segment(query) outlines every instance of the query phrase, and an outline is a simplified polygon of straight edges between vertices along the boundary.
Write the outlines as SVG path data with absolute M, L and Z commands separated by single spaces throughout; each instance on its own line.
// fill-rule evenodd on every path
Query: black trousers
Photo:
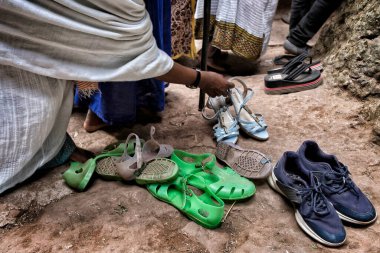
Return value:
M 343 0 L 292 0 L 291 9 L 290 27 L 290 31 L 288 36 L 288 40 L 295 45 L 299 47 L 305 47 L 307 42 L 315 35 L 325 22 L 332 13 L 339 7 Z

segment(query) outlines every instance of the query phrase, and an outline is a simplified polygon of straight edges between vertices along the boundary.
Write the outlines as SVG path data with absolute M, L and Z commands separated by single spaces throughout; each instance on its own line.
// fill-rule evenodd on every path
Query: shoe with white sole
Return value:
M 323 193 L 330 202 L 332 203 L 341 219 L 348 222 L 359 225 L 367 225 L 373 223 L 377 217 L 376 211 L 372 203 L 353 181 L 347 167 L 343 164 L 333 155 L 327 154 L 322 151 L 316 142 L 312 141 L 305 141 L 301 146 L 297 152 L 305 166 L 304 167 L 310 170 L 318 179 L 321 184 L 321 188 Z
M 294 207 L 296 220 L 298 224 L 304 232 L 320 243 L 327 246 L 334 247 L 342 245 L 346 239 L 346 233 L 342 223 L 338 215 L 333 206 L 322 193 L 321 186 L 317 178 L 309 171 L 305 169 L 297 153 L 293 152 L 285 152 L 284 154 L 273 169 L 271 174 L 268 179 L 270 186 L 291 201 Z

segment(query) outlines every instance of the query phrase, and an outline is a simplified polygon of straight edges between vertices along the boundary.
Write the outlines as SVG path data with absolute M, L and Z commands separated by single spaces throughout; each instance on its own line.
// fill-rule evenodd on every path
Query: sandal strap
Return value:
M 231 126 L 230 128 L 226 129 L 217 124 L 213 127 L 214 131 L 214 135 L 216 139 L 217 143 L 218 142 L 225 139 L 239 136 L 239 126 L 237 121 L 235 121 Z
M 221 108 L 218 112 L 218 123 L 213 127 L 214 131 L 214 136 L 216 137 L 217 141 L 222 140 L 226 138 L 234 137 L 239 135 L 238 130 L 239 129 L 238 122 L 236 119 L 231 116 L 229 112 L 227 107 L 223 107 L 225 108 Z M 225 113 L 229 115 L 225 115 L 232 118 L 233 120 L 232 124 L 228 127 L 226 125 L 224 121 L 223 120 L 222 113 Z
M 254 93 L 252 89 L 249 88 L 248 91 L 247 96 L 243 98 L 243 101 L 241 105 L 238 113 L 237 116 L 239 122 L 248 125 L 254 125 L 258 124 L 260 127 L 264 127 L 264 124 L 266 129 L 266 126 L 262 116 L 259 117 L 259 116 L 255 114 L 246 106 L 248 102 L 252 97 Z M 251 116 L 255 121 L 256 122 L 246 121 L 245 121 L 240 118 L 240 114 L 243 109 L 245 109 Z
M 312 64 L 308 64 L 302 63 L 299 65 L 289 73 L 287 75 L 284 79 L 285 80 L 294 80 L 303 73 L 307 70 L 311 71 L 310 66 L 311 68 Z
M 282 72 L 283 74 L 287 74 L 289 73 L 295 68 L 299 65 L 303 63 L 305 59 L 309 57 L 307 52 L 305 52 L 295 57 L 287 63 L 284 66 L 284 68 Z
M 133 157 L 132 157 L 128 154 L 127 149 L 126 149 L 121 157 L 115 160 L 115 164 L 117 168 L 118 174 L 125 180 L 132 180 L 136 177 L 135 173 L 140 169 L 141 169 L 143 164 L 142 155 L 142 151 L 140 138 L 136 135 L 136 134 L 133 133 L 129 134 L 126 141 L 126 145 L 128 145 L 128 143 L 131 138 L 135 138 L 135 153 Z
M 170 157 L 173 151 L 173 147 L 171 145 L 163 144 L 159 144 L 154 138 L 155 131 L 155 127 L 151 125 L 150 134 L 151 139 L 147 141 L 144 145 L 142 149 L 142 163 L 146 163 L 156 158 L 163 158 Z
M 241 104 L 237 113 L 237 121 L 244 124 L 250 125 L 254 125 L 258 124 L 260 127 L 264 127 L 265 122 L 261 119 L 248 108 L 247 104 L 254 94 L 253 90 L 250 88 L 248 88 L 244 81 L 238 78 L 232 78 L 228 80 L 231 81 L 236 81 L 240 83 L 243 87 L 244 89 L 243 94 L 237 89 L 235 87 L 236 91 L 242 95 L 243 100 Z M 251 116 L 255 121 L 256 122 L 249 122 L 242 120 L 241 120 L 240 116 L 241 112 L 244 108 Z M 266 129 L 266 124 L 265 127 Z
M 179 150 L 176 149 L 172 154 L 171 159 L 177 163 L 180 168 L 183 167 L 193 167 L 192 170 L 194 169 L 194 172 L 203 170 L 205 167 L 210 166 L 214 166 L 216 162 L 216 156 L 210 153 L 198 154 L 194 154 Z M 190 158 L 194 160 L 194 162 L 189 162 L 184 159 L 185 158 Z
M 247 93 L 249 89 L 244 81 L 239 78 L 235 77 L 228 79 L 228 82 L 234 83 L 232 82 L 235 81 L 242 85 L 243 87 L 243 92 L 242 96 L 245 97 L 246 97 Z
M 212 120 L 219 116 L 220 112 L 220 110 L 219 110 L 211 116 L 207 116 L 205 112 L 206 107 L 203 107 L 203 108 L 201 112 L 202 115 L 204 119 L 208 120 Z
M 204 119 L 205 118 L 206 120 L 210 120 L 214 119 L 219 116 L 220 111 L 221 109 L 225 110 L 226 107 L 227 109 L 226 98 L 222 96 L 217 96 L 219 97 L 211 98 L 213 97 L 208 97 L 207 104 L 208 105 L 204 107 L 201 112 Z M 205 112 L 206 108 L 207 107 L 214 110 L 214 115 L 210 116 L 207 116 Z M 218 104 L 214 104 L 215 101 Z
M 181 181 L 184 191 L 185 195 L 194 196 L 192 195 L 198 196 L 190 189 L 189 189 L 187 185 L 191 185 L 196 186 L 191 183 L 191 178 L 195 178 L 200 181 L 201 181 L 207 191 L 207 193 L 211 195 L 218 203 L 222 208 L 224 206 L 224 202 L 212 191 L 209 189 L 205 181 L 202 177 L 195 174 L 189 174 L 189 175 L 182 177 Z M 209 207 L 218 209 L 219 207 L 213 206 L 208 204 Z M 207 204 L 203 202 L 204 201 L 201 201 L 205 204 Z
M 290 61 L 296 57 L 296 56 L 288 54 L 283 54 L 285 55 L 281 55 L 274 57 L 273 62 L 276 65 L 284 65 L 288 63 Z

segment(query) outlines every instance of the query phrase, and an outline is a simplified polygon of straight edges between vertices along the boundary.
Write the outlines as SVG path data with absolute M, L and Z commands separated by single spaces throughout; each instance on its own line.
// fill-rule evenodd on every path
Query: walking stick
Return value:
M 201 70 L 206 71 L 207 69 L 207 53 L 209 41 L 210 23 L 210 18 L 211 0 L 204 0 L 204 6 L 203 27 L 203 32 L 201 58 Z M 205 105 L 205 95 L 204 91 L 200 90 L 199 99 L 199 104 L 198 108 L 200 112 L 204 107 Z

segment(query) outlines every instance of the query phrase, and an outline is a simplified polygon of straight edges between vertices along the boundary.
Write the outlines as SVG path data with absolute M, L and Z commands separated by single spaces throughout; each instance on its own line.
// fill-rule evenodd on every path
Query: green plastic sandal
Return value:
M 160 144 L 154 139 L 155 128 L 151 126 L 151 139 L 146 142 L 142 148 L 140 139 L 136 134 L 132 133 L 127 137 L 126 143 L 128 143 L 128 148 L 119 156 L 106 158 L 99 161 L 96 166 L 96 171 L 102 178 L 113 180 L 123 180 L 128 181 L 135 180 L 137 184 L 142 184 L 163 183 L 173 181 L 177 176 L 179 169 L 175 162 L 167 158 L 172 154 L 173 149 L 170 145 Z M 134 144 L 132 148 L 130 148 L 130 142 Z M 134 154 L 132 158 L 130 155 Z
M 224 200 L 240 200 L 253 196 L 256 190 L 255 185 L 249 180 L 239 175 L 239 174 L 229 167 L 217 167 L 215 155 L 210 153 L 200 154 L 193 154 L 180 150 L 174 150 L 171 159 L 176 162 L 180 169 L 179 174 L 181 176 L 192 174 L 203 177 L 209 188 L 220 198 Z
M 64 172 L 63 177 L 66 183 L 71 187 L 79 191 L 83 191 L 88 184 L 95 170 L 98 163 L 103 161 L 107 162 L 107 160 L 112 161 L 112 157 L 121 157 L 127 145 L 127 150 L 130 154 L 134 152 L 135 142 L 131 141 L 126 145 L 125 143 L 115 144 L 110 145 L 106 147 L 102 153 L 94 158 L 88 160 L 84 163 L 74 162 L 71 163 L 69 169 Z
M 134 155 L 136 144 L 134 139 L 123 143 L 120 142 L 109 145 L 103 150 L 102 154 L 110 155 L 109 156 L 103 157 L 97 161 L 95 170 L 97 174 L 101 177 L 106 180 L 118 181 L 122 181 L 124 179 L 117 173 L 117 169 L 115 163 L 115 158 L 118 158 L 122 156 L 127 146 L 127 151 L 126 151 L 128 155 Z M 140 139 L 142 146 L 146 142 L 142 139 Z
M 203 178 L 195 175 L 191 175 L 184 177 L 177 177 L 176 180 L 171 183 L 161 184 L 151 184 L 147 186 L 148 191 L 155 197 L 160 200 L 169 203 L 182 212 L 191 219 L 197 223 L 207 228 L 215 228 L 219 226 L 224 216 L 224 202 L 210 190 Z M 202 194 L 198 195 L 195 192 L 202 191 Z M 198 188 L 196 190 L 192 191 L 192 187 Z
M 92 158 L 88 160 L 83 164 L 79 162 L 72 162 L 70 165 L 69 169 L 64 172 L 63 177 L 66 183 L 71 187 L 79 191 L 83 191 L 85 189 L 89 182 L 94 172 L 96 164 L 96 162 L 94 158 Z

